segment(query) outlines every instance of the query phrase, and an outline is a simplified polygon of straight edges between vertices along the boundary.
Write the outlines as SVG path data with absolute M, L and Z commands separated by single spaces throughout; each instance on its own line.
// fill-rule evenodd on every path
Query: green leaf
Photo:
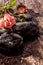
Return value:
M 7 8 L 9 8 L 15 5 L 17 0 L 12 0 L 11 3 L 6 3 L 5 6 Z
M 17 15 L 20 17 L 24 15 L 22 14 Z
M 10 4 L 8 3 L 6 3 L 5 7 L 8 8 L 10 7 Z
M 4 5 L 0 5 L 0 10 L 5 7 L 8 8 L 9 8 L 15 5 L 17 0 L 11 0 L 11 3 L 7 3 Z
M 15 5 L 17 0 L 12 0 L 10 4 L 11 7 Z
M 0 4 L 0 11 L 3 7 L 2 4 L 1 6 Z

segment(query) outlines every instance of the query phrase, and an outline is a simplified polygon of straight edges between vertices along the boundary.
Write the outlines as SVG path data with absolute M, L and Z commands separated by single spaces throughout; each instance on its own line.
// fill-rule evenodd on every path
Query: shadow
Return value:
M 34 58 L 37 58 L 37 57 L 42 58 L 41 53 L 39 53 L 38 48 L 40 46 L 39 40 L 31 41 L 32 42 L 28 41 L 28 42 L 24 42 L 23 46 L 20 47 L 18 51 L 15 51 L 15 54 L 14 55 L 12 55 L 11 56 L 9 55 L 9 56 L 4 55 L 4 58 L 3 55 L 0 55 L 0 57 L 3 57 L 3 58 L 1 58 L 3 64 L 4 63 L 5 65 L 32 65 L 32 63 L 31 62 L 29 62 L 28 58 L 26 61 L 25 58 L 26 58 L 32 55 Z M 23 60 L 22 58 L 24 58 Z M 0 63 L 1 63 L 1 60 Z M 19 51 L 19 52 L 18 52 Z M 27 60 L 28 60 L 28 61 Z M 33 62 L 34 63 L 34 62 Z
M 39 57 L 39 58 L 43 59 L 41 54 L 38 50 L 38 47 L 40 51 L 39 45 L 40 46 L 41 43 L 38 41 L 41 41 L 37 38 L 38 39 L 27 41 L 26 41 L 18 48 L 12 50 L 12 53 L 11 51 L 9 52 L 5 51 L 7 52 L 3 52 L 3 50 L 0 50 L 1 54 L 0 52 L 1 55 L 0 56 L 3 64 L 4 63 L 6 65 L 33 65 L 31 63 L 26 61 L 27 60 L 23 60 L 23 62 L 21 62 L 22 58 L 21 60 L 22 56 L 24 58 L 31 56 L 31 55 L 35 58 Z M 37 13 L 35 14 L 34 15 L 35 16 L 36 15 L 36 17 L 39 16 L 39 13 Z M 4 56 L 2 59 L 3 54 Z M 35 13 L 33 11 L 31 12 Z M 31 15 L 33 16 L 33 14 Z M 1 64 L 1 60 L 0 62 Z M 31 11 L 31 10 L 30 9 L 30 11 Z M 43 49 L 43 46 L 42 47 Z M 42 52 L 43 52 L 43 51 L 42 50 Z
M 25 65 L 26 64 L 26 65 L 33 65 L 30 63 L 26 61 L 23 61 L 23 63 L 21 63 L 21 61 L 20 61 L 22 57 L 25 58 L 28 57 L 32 55 L 35 58 L 39 57 L 40 58 L 43 59 L 41 53 L 38 51 L 38 47 L 40 51 L 39 45 L 40 46 L 40 43 L 38 39 L 36 39 L 32 41 L 26 41 L 23 43 L 24 44 L 19 47 L 19 48 L 14 49 L 12 52 L 8 52 L 6 51 L 6 52 L 4 52 L 1 49 L 2 57 L 4 55 L 4 58 L 3 59 L 1 58 L 3 62 L 3 64 L 5 62 L 6 65 L 10 65 L 10 63 L 13 65 L 15 64 L 15 65 L 22 65 L 23 64 Z M 17 60 L 15 60 L 17 58 Z M 42 48 L 43 48 L 43 45 Z M 1 57 L 1 55 L 0 56 Z M 11 57 L 9 58 L 9 57 Z M 15 57 L 17 57 L 15 58 Z M 7 58 L 5 59 L 5 58 Z M 43 52 L 43 51 L 42 51 Z M 3 60 L 4 60 L 4 61 Z M 7 60 L 7 61 L 6 60 Z M 15 61 L 14 60 L 15 60 Z M 1 62 L 1 61 L 0 61 Z M 9 63 L 8 63 L 9 62 Z
M 23 43 L 20 47 L 11 49 L 10 50 L 6 50 L 0 49 L 0 53 L 4 54 L 6 56 L 20 56 L 18 55 L 22 54 L 23 48 Z
M 0 48 L 0 53 L 4 54 L 5 56 L 14 56 L 15 55 L 15 56 L 19 56 L 20 54 L 21 56 L 23 55 L 24 51 L 27 56 L 31 55 L 32 51 L 31 50 L 32 48 L 30 49 L 30 47 L 29 48 L 27 47 L 27 45 L 30 46 L 32 45 L 32 41 L 34 43 L 35 40 L 37 40 L 38 38 L 37 35 L 35 37 L 29 37 L 30 39 L 29 40 L 24 40 L 24 43 L 21 46 L 17 47 L 16 46 L 14 48 L 11 48 L 11 49 L 4 49 L 4 48 Z M 25 46 L 26 46 L 27 51 L 23 49 L 25 49 Z M 27 37 L 26 38 L 27 38 Z M 31 41 L 31 42 L 30 41 Z M 33 45 L 34 45 L 34 44 Z M 27 48 L 28 48 L 28 49 Z M 28 51 L 28 52 L 27 52 Z M 29 54 L 28 53 L 29 53 Z M 28 54 L 28 55 L 27 54 Z
M 39 13 L 34 12 L 33 9 L 27 9 L 29 14 L 33 17 L 40 17 L 43 16 Z
M 31 55 L 36 58 L 38 57 L 42 59 L 43 59 L 42 54 L 39 52 L 40 48 L 40 42 L 39 41 L 41 40 L 36 40 L 32 42 L 25 42 L 23 53 L 22 55 L 24 58 L 27 57 L 31 56 Z M 42 45 L 42 47 L 43 47 L 43 46 Z M 38 51 L 38 49 L 39 49 L 39 50 Z M 42 50 L 42 52 L 43 52 L 43 51 Z

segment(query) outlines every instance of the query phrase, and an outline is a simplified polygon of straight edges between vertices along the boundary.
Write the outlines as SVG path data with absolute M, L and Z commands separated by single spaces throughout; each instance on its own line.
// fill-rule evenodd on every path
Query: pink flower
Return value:
M 5 14 L 3 19 L 2 17 L 0 20 L 0 27 L 7 28 L 11 28 L 15 23 L 16 25 L 16 19 L 12 16 L 9 14 Z
M 5 24 L 4 23 L 4 19 L 2 17 L 0 20 L 0 29 L 2 26 L 3 28 Z

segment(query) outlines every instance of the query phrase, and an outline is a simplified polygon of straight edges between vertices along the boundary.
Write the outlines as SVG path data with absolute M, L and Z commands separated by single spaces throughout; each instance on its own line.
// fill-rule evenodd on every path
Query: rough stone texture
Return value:
M 21 50 L 12 56 L 5 56 L 5 55 L 0 53 L 0 65 L 43 65 L 43 35 L 39 35 L 41 36 L 36 40 L 32 42 L 25 42 L 24 47 L 23 45 L 22 49 L 19 49 Z M 35 18 L 37 19 L 40 27 L 40 32 L 41 30 L 43 34 L 43 0 L 17 0 L 17 4 L 16 4 L 17 6 L 19 2 L 21 2 L 27 6 L 27 7 L 32 9 L 36 12 L 40 13 L 42 16 L 40 17 Z M 25 1 L 25 2 L 24 3 L 24 1 Z M 21 52 L 20 53 L 20 51 L 21 51 Z

